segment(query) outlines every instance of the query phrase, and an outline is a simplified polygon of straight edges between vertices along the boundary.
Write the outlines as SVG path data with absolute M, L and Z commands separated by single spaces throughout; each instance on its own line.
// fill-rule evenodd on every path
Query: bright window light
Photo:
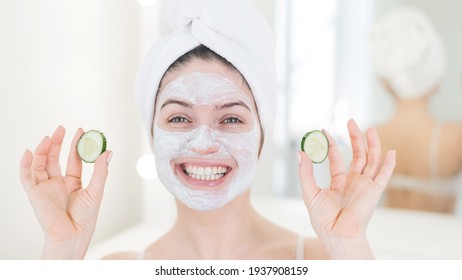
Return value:
M 159 1 L 157 0 L 137 0 L 139 4 L 140 4 L 144 6 L 149 6 L 153 5 L 157 2 Z
M 149 180 L 153 180 L 157 178 L 158 176 L 156 171 L 155 158 L 153 154 L 145 154 L 140 157 L 137 162 L 137 171 L 140 176 L 144 179 Z

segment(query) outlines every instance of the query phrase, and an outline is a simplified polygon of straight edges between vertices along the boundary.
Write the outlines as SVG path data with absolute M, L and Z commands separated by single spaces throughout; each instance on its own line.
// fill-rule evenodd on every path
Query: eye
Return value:
M 229 117 L 225 119 L 224 118 L 223 123 L 230 124 L 235 124 L 244 123 L 237 117 Z
M 168 120 L 169 123 L 187 123 L 191 122 L 186 118 L 181 116 L 175 116 L 169 119 Z

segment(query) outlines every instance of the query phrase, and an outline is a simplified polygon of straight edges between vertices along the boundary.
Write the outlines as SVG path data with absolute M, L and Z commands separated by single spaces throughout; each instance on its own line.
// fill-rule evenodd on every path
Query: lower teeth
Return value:
M 203 177 L 200 175 L 198 175 L 190 173 L 185 172 L 188 176 L 194 179 L 199 180 L 210 181 L 217 180 L 225 176 L 225 172 L 224 174 L 219 174 L 213 175 L 208 179 L 207 180 L 205 176 Z

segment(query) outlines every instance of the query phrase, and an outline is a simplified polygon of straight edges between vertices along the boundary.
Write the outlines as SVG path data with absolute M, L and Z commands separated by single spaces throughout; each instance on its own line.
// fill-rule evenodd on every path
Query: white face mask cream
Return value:
M 206 211 L 216 209 L 221 207 L 249 188 L 256 171 L 258 157 L 260 133 L 257 120 L 256 113 L 252 112 L 253 125 L 250 131 L 240 132 L 231 132 L 211 128 L 211 125 L 200 123 L 186 131 L 178 131 L 160 128 L 155 121 L 154 126 L 154 151 L 156 158 L 157 172 L 161 181 L 174 196 L 188 207 L 198 211 Z M 193 73 L 178 78 L 168 83 L 162 92 L 156 105 L 157 114 L 164 103 L 172 98 L 184 100 L 193 105 L 209 105 L 214 106 L 228 100 L 233 101 L 240 100 L 246 103 L 252 102 L 251 97 L 229 80 L 221 76 L 208 73 Z

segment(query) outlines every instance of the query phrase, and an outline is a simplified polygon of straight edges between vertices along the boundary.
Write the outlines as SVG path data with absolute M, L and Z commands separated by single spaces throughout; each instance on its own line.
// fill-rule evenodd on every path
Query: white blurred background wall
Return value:
M 138 67 L 143 55 L 156 32 L 155 19 L 156 6 L 142 6 L 135 0 L 85 0 L 73 1 L 51 0 L 0 0 L 0 124 L 1 128 L 0 147 L 0 176 L 2 183 L 0 190 L 0 259 L 39 259 L 43 235 L 19 181 L 18 163 L 25 149 L 33 149 L 43 136 L 51 134 L 58 124 L 62 124 L 67 130 L 61 158 L 65 163 L 71 138 L 78 127 L 102 130 L 108 137 L 108 146 L 114 153 L 110 166 L 110 173 L 93 242 L 95 244 L 118 232 L 141 222 L 160 224 L 170 223 L 175 215 L 174 203 L 169 193 L 158 185 L 158 180 L 142 180 L 136 170 L 137 160 L 143 155 L 149 153 L 144 130 L 135 108 L 133 87 Z M 321 40 L 332 43 L 331 68 L 325 70 L 333 73 L 332 80 L 324 90 L 330 94 L 321 109 L 328 113 L 320 117 L 309 112 L 297 117 L 311 126 L 325 126 L 342 136 L 346 118 L 355 117 L 364 126 L 386 119 L 392 112 L 391 100 L 376 83 L 370 68 L 368 58 L 362 40 L 368 25 L 376 17 L 398 3 L 410 3 L 421 7 L 431 17 L 442 36 L 448 50 L 449 72 L 441 93 L 432 100 L 432 111 L 441 118 L 462 120 L 462 97 L 460 81 L 462 74 L 462 42 L 461 32 L 462 20 L 458 13 L 462 10 L 462 1 L 452 0 L 357 0 L 307 1 L 311 7 L 307 14 L 316 15 L 317 10 L 327 10 L 319 5 L 329 2 L 333 6 L 333 15 L 325 14 L 334 31 L 332 39 Z M 280 137 L 291 137 L 284 139 L 268 139 L 253 189 L 254 195 L 298 195 L 292 185 L 296 159 L 291 147 L 282 148 L 277 145 L 290 145 L 299 138 L 296 133 L 289 134 L 284 112 L 287 99 L 283 100 L 282 111 L 278 111 Z M 278 33 L 278 40 L 285 40 L 283 5 L 297 0 L 253 0 Z M 308 29 L 298 26 L 297 31 L 309 43 L 315 42 Z M 285 63 L 279 51 L 277 59 L 282 62 L 279 75 L 285 76 L 291 64 Z M 313 60 L 308 57 L 294 57 L 298 63 L 313 64 Z M 88 182 L 92 166 L 84 165 L 84 182 Z M 302 87 L 295 90 L 313 89 L 313 85 L 298 82 Z M 315 97 L 319 92 L 313 90 L 308 93 Z M 339 95 L 345 98 L 339 107 Z M 280 167 L 287 168 L 281 176 Z
M 1 157 L 0 170 L 1 185 L 0 192 L 0 259 L 27 259 L 40 257 L 42 233 L 19 181 L 19 161 L 26 147 L 33 150 L 44 135 L 51 135 L 59 123 L 66 128 L 66 136 L 60 162 L 66 162 L 70 141 L 78 127 L 103 130 L 108 139 L 108 148 L 114 151 L 97 229 L 94 238 L 95 242 L 129 226 L 141 222 L 141 183 L 135 168 L 140 152 L 141 125 L 135 108 L 133 90 L 135 77 L 139 61 L 139 6 L 136 1 L 88 0 L 71 1 L 51 0 L 0 0 L 0 124 L 1 128 L 0 153 Z M 83 180 L 88 183 L 92 166 L 85 163 Z

